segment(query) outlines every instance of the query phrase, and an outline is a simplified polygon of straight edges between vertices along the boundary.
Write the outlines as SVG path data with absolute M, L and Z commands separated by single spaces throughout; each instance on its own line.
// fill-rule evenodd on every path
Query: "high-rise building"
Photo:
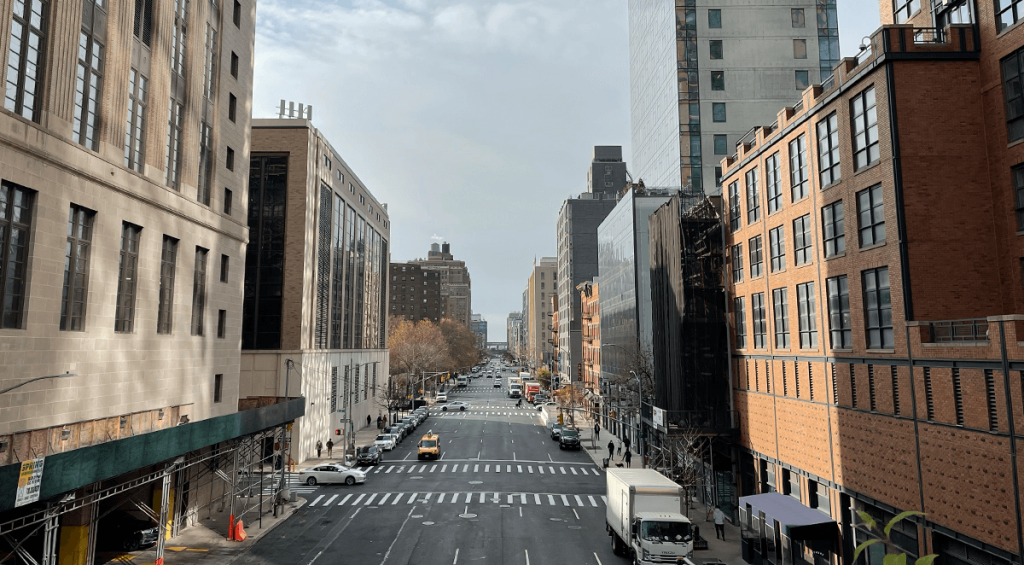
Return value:
M 1 553 L 40 563 L 91 563 L 99 506 L 120 500 L 161 501 L 153 513 L 175 533 L 194 524 L 213 500 L 229 500 L 230 485 L 198 479 L 222 472 L 242 444 L 276 438 L 280 456 L 287 422 L 302 414 L 302 400 L 251 409 L 239 400 L 239 346 L 243 305 L 241 267 L 249 234 L 245 221 L 256 2 L 131 2 L 25 0 L 0 3 L 0 50 L 6 53 L 5 100 L 0 115 L 0 385 L 0 523 L 4 523 Z M 23 471 L 32 475 L 28 489 L 18 478 Z M 187 50 L 180 47 L 187 30 L 191 39 Z M 174 489 L 162 479 L 175 476 Z
M 535 259 L 524 297 L 526 308 L 524 319 L 526 330 L 526 357 L 528 365 L 535 371 L 546 367 L 549 371 L 553 363 L 554 349 L 550 339 L 551 333 L 551 306 L 550 297 L 557 293 L 557 265 L 555 257 L 543 257 L 538 264 Z
M 560 211 L 557 224 L 558 294 L 559 301 L 558 320 L 558 335 L 556 351 L 559 375 L 563 383 L 578 379 L 577 369 L 581 356 L 580 294 L 576 290 L 576 286 L 597 276 L 598 272 L 597 228 L 615 206 L 619 195 L 627 186 L 626 164 L 621 160 L 621 146 L 594 146 L 591 165 L 588 169 L 588 191 L 564 202 Z
M 472 313 L 471 304 L 471 281 L 468 269 L 464 261 L 454 259 L 448 242 L 442 244 L 432 243 L 427 259 L 416 259 L 408 263 L 419 265 L 423 270 L 431 270 L 439 272 L 441 279 L 441 296 L 446 302 L 447 317 L 469 327 Z
M 436 270 L 424 269 L 413 263 L 390 263 L 390 282 L 391 288 L 389 298 L 390 305 L 389 310 L 390 315 L 407 319 L 414 322 L 426 320 L 436 324 L 447 317 L 447 300 L 441 295 L 441 273 Z
M 250 233 L 244 269 L 245 297 L 242 320 L 241 395 L 246 398 L 265 399 L 298 394 L 312 400 L 305 416 L 293 426 L 293 457 L 300 462 L 315 455 L 315 443 L 331 436 L 341 449 L 349 446 L 355 431 L 367 426 L 366 416 L 376 417 L 379 411 L 375 398 L 388 379 L 387 308 L 390 227 L 386 205 L 378 201 L 311 121 L 300 119 L 254 119 L 248 200 Z
M 581 309 L 580 313 L 582 344 L 580 362 L 580 375 L 578 380 L 583 388 L 592 413 L 600 413 L 601 396 L 599 383 L 600 377 L 601 344 L 600 325 L 599 277 L 592 281 L 585 281 L 577 286 L 581 301 Z
M 523 356 L 523 352 L 525 340 L 525 333 L 523 325 L 523 318 L 520 312 L 513 312 L 508 315 L 507 320 L 507 336 L 508 350 L 516 360 Z
M 1022 275 L 1024 212 L 1024 113 L 1020 78 L 1024 65 L 1024 14 L 1016 2 L 879 2 L 885 24 L 865 40 L 865 50 L 837 65 L 833 79 L 805 91 L 796 106 L 779 109 L 778 123 L 756 130 L 725 165 L 729 298 L 732 321 L 732 370 L 735 407 L 738 415 L 739 522 L 749 524 L 750 547 L 764 547 L 756 531 L 788 499 L 820 511 L 817 540 L 826 531 L 841 544 L 815 546 L 797 534 L 780 549 L 809 559 L 851 563 L 854 547 L 873 538 L 856 512 L 864 511 L 882 523 L 905 510 L 924 513 L 895 527 L 891 537 L 897 548 L 913 556 L 938 553 L 935 563 L 1001 565 L 1020 563 L 1024 548 L 1019 455 L 1024 341 Z M 881 564 L 883 551 L 869 551 L 856 563 Z
M 470 329 L 477 338 L 478 346 L 481 350 L 486 349 L 487 339 L 487 321 L 482 318 L 482 315 L 478 314 L 472 314 Z
M 825 81 L 839 58 L 839 47 L 835 0 L 800 0 L 781 5 L 747 0 L 730 0 L 711 5 L 669 0 L 628 0 L 630 64 L 633 177 L 649 186 L 684 187 L 719 195 L 720 160 L 752 127 L 772 123 L 779 107 L 799 101 L 801 91 L 812 83 Z

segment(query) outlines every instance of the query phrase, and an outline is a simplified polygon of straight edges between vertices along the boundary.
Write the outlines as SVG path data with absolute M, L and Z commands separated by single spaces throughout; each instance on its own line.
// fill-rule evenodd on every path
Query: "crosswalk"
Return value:
M 590 466 L 578 466 L 553 463 L 548 464 L 533 462 L 494 462 L 490 463 L 478 462 L 458 462 L 446 463 L 442 461 L 426 464 L 415 463 L 409 464 L 396 464 L 376 467 L 370 474 L 420 474 L 435 473 L 442 474 L 465 473 L 484 473 L 507 474 L 512 473 L 563 476 L 600 476 L 601 472 L 598 468 Z
M 316 491 L 319 487 L 319 485 L 310 486 L 300 481 L 297 475 L 288 474 L 286 482 L 287 488 L 293 492 L 301 494 L 308 494 Z M 269 475 L 264 480 L 263 494 L 265 495 L 274 493 L 273 483 Z M 259 484 L 258 479 L 254 484 L 253 492 L 258 491 Z
M 591 508 L 597 508 L 606 503 L 606 497 L 602 495 L 538 493 L 459 492 L 389 492 L 385 493 L 375 493 L 319 495 L 306 507 L 350 506 L 375 506 L 425 504 L 487 504 L 531 506 L 549 506 Z
M 447 411 L 438 410 L 432 416 L 465 415 L 479 415 L 502 416 L 538 416 L 539 412 L 535 410 L 531 411 L 503 410 L 492 410 L 468 409 L 464 411 L 455 409 Z

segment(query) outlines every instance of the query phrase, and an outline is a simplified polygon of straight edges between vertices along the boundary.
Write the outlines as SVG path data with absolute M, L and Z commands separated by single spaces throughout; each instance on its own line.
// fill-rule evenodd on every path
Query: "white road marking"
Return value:
M 550 453 L 548 456 L 549 457 L 549 461 L 552 462 L 553 462 L 553 458 L 552 460 Z
M 551 474 L 556 474 L 554 468 L 550 466 L 549 465 L 549 470 Z
M 527 494 L 523 493 L 521 495 L 520 493 L 521 503 L 522 504 L 527 504 L 526 495 Z
M 506 473 L 507 472 L 511 472 L 511 465 L 507 465 Z
M 594 555 L 596 562 L 597 560 L 597 565 L 604 565 L 602 564 L 595 551 Z
M 598 506 L 593 496 L 588 496 L 588 498 L 590 502 L 593 507 L 597 507 Z
M 452 471 L 453 473 L 458 471 L 458 466 L 456 463 L 453 467 Z
M 472 493 L 466 493 L 465 503 L 471 503 Z
M 440 493 L 438 500 L 438 503 L 442 503 L 444 502 L 444 498 L 446 493 Z
M 494 503 L 498 503 L 499 501 L 499 494 L 495 492 L 494 494 L 493 492 L 493 497 L 492 502 Z
M 396 495 L 392 502 L 392 505 L 397 505 L 405 493 L 396 493 Z
M 408 503 L 409 504 L 413 504 L 417 497 L 417 493 L 412 493 L 409 498 Z
M 538 469 L 540 474 L 544 474 L 545 472 L 543 467 L 542 466 L 538 466 Z
M 486 466 L 485 464 L 485 468 L 484 472 L 489 472 L 490 466 L 488 463 Z
M 383 505 L 390 496 L 393 493 L 385 493 L 378 503 L 379 505 Z
M 437 466 L 436 464 L 431 466 L 430 472 L 434 472 L 436 470 Z
M 330 504 L 339 496 L 337 495 L 332 495 L 324 504 L 325 506 Z
M 575 475 L 579 475 L 578 474 L 575 468 L 570 467 L 570 471 Z
M 565 468 L 563 467 L 559 467 L 561 474 L 566 474 Z
M 443 465 L 441 471 L 441 472 L 445 472 L 447 468 L 447 465 Z
M 574 495 L 574 497 L 578 505 L 578 506 L 583 507 L 584 505 L 582 500 L 579 495 Z
M 513 499 L 512 501 L 514 495 L 510 494 L 507 497 L 507 502 L 508 504 L 512 504 L 513 503 Z
M 427 466 L 425 465 L 423 465 L 420 470 L 419 472 L 421 473 L 425 472 Z
M 352 505 L 354 506 L 357 505 L 360 501 L 362 499 L 367 495 L 364 494 L 366 493 L 358 495 L 358 497 L 353 501 Z
M 580 518 L 578 514 L 574 508 L 573 510 L 575 517 L 576 515 L 577 520 L 581 519 Z
M 458 556 L 459 550 L 457 547 L 455 553 L 454 558 L 453 565 L 456 565 L 458 560 Z
M 311 507 L 316 505 L 320 500 L 324 498 L 325 495 L 319 495 L 309 506 Z
M 408 454 L 407 453 L 406 457 L 403 458 L 403 461 L 408 459 L 408 458 L 411 454 L 412 453 Z
M 534 471 L 532 466 L 527 466 L 528 472 L 532 474 Z
M 353 494 L 348 494 L 342 499 L 338 502 L 338 504 L 339 506 L 344 505 L 344 504 L 347 500 L 353 496 Z
M 528 550 L 524 550 L 526 561 L 526 565 L 530 565 Z
M 535 504 L 540 505 L 541 503 L 541 501 L 539 496 L 540 495 L 535 493 L 534 495 L 535 497 Z
M 468 468 L 469 466 L 467 463 L 465 466 L 464 464 L 463 472 L 468 472 Z
M 517 472 L 522 473 L 523 471 L 523 469 L 521 465 L 517 465 Z
M 523 517 L 522 509 L 522 505 L 521 507 L 520 505 L 519 510 L 520 517 Z
M 601 497 L 603 504 L 604 502 L 607 506 L 607 497 L 603 495 Z
M 553 505 L 555 504 L 553 495 L 550 495 L 549 493 L 548 497 L 549 505 Z
M 564 506 L 570 506 L 570 504 L 566 496 L 567 495 L 560 495 L 561 498 Z
M 429 501 L 433 493 L 427 493 L 425 497 L 426 500 Z
M 495 471 L 496 473 L 500 473 L 501 472 L 500 465 L 496 464 L 495 467 Z
M 386 474 L 391 472 L 394 468 L 394 466 L 389 466 L 385 472 Z
M 407 523 L 415 510 L 414 506 L 410 511 L 406 518 L 389 547 L 380 565 L 384 565 L 387 561 L 393 547 L 397 541 L 401 537 L 401 533 Z
M 479 465 L 477 464 L 478 465 L 474 465 L 474 473 L 478 472 L 479 470 Z
M 480 503 L 484 503 L 485 493 L 481 492 L 479 497 L 479 501 Z
M 373 493 L 367 500 L 364 504 L 365 506 L 369 506 L 377 495 L 379 493 Z

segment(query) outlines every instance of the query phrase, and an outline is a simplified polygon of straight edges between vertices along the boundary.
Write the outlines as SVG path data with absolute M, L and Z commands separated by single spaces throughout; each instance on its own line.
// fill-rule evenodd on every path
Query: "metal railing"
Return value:
M 927 27 L 925 28 L 914 28 L 913 33 L 913 42 L 916 44 L 943 44 L 947 43 L 945 29 L 932 27 Z
M 831 90 L 835 84 L 835 74 L 829 76 L 826 80 L 822 82 L 821 87 L 823 92 Z
M 665 425 L 671 435 L 672 428 L 693 428 L 699 430 L 708 430 L 725 431 L 733 429 L 738 425 L 737 411 L 727 410 L 693 410 L 689 411 L 664 411 Z M 646 408 L 644 418 L 651 418 L 651 412 Z
M 944 321 L 928 322 L 929 338 L 930 343 L 969 341 L 989 341 L 988 321 L 983 318 L 978 319 L 948 320 Z

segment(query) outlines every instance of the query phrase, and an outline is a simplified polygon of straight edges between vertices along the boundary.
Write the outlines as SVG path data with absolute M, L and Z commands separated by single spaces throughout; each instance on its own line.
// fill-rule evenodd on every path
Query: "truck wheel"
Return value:
M 611 539 L 611 550 L 614 555 L 620 555 L 620 550 L 617 535 L 612 531 L 610 535 Z

